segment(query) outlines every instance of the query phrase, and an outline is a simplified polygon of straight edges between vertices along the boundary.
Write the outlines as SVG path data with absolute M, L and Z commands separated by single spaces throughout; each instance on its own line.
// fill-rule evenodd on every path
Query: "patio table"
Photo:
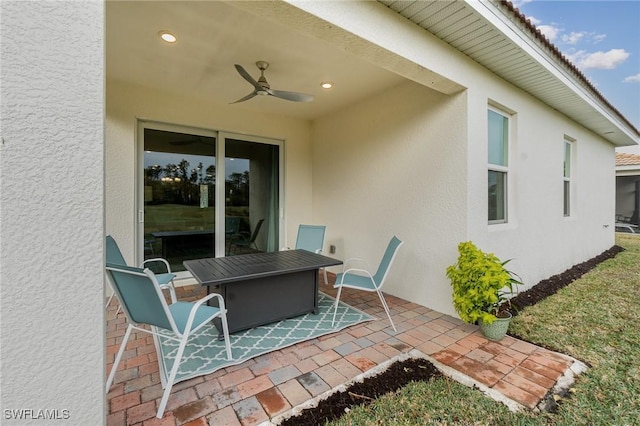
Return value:
M 190 248 L 195 246 L 204 247 L 211 253 L 213 253 L 214 241 L 214 230 L 177 230 L 175 231 L 162 231 L 150 233 L 155 238 L 162 239 L 162 257 L 166 259 L 179 255 L 183 252 L 188 252 Z
M 288 250 L 278 252 L 256 253 L 218 258 L 211 258 L 183 261 L 184 266 L 200 284 L 208 287 L 208 293 L 215 292 L 223 296 L 227 310 L 227 319 L 230 333 L 247 329 L 312 312 L 317 314 L 318 304 L 318 268 L 340 265 L 342 261 L 304 250 Z

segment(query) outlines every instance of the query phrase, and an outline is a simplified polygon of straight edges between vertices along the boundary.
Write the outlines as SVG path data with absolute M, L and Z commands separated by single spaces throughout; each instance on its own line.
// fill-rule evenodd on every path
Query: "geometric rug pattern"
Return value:
M 333 310 L 335 299 L 323 293 L 318 293 L 318 314 L 309 313 L 298 317 L 283 320 L 270 324 L 231 334 L 230 337 L 233 359 L 227 361 L 224 341 L 218 339 L 219 332 L 213 324 L 205 326 L 190 336 L 174 383 L 214 372 L 219 369 L 238 364 L 254 357 L 324 335 L 336 332 L 353 325 L 375 319 L 373 317 L 341 301 L 339 303 L 334 326 L 332 326 Z M 160 373 L 163 377 L 162 382 L 165 383 L 172 367 L 178 347 L 178 341 L 160 337 L 156 341 L 156 348 L 158 353 Z M 155 329 L 159 334 L 171 335 L 161 329 Z

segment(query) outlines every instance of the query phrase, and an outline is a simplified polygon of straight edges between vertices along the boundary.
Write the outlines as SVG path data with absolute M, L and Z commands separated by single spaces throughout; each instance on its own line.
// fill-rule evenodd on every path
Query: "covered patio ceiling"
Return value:
M 108 1 L 106 5 L 106 54 L 107 78 L 221 104 L 229 104 L 250 93 L 253 87 L 237 73 L 233 64 L 241 64 L 256 80 L 260 74 L 255 64 L 259 59 L 271 63 L 265 75 L 272 89 L 309 93 L 315 96 L 314 102 L 300 103 L 262 96 L 231 106 L 240 110 L 282 115 L 312 120 L 410 79 L 445 94 L 460 92 L 464 87 L 384 48 L 369 43 L 300 9 L 320 7 L 311 3 L 295 6 L 287 2 L 203 1 L 196 2 Z M 499 13 L 480 2 L 438 2 L 381 0 L 379 4 L 437 36 L 495 73 L 618 146 L 631 145 L 638 142 L 638 130 L 571 69 L 512 12 Z M 161 42 L 158 32 L 167 29 L 179 38 L 176 44 Z M 331 90 L 321 89 L 320 82 L 330 81 L 335 84 Z
M 106 52 L 107 78 L 221 104 L 229 104 L 250 93 L 254 88 L 238 74 L 233 64 L 241 64 L 256 81 L 261 73 L 255 64 L 259 59 L 270 63 L 265 75 L 272 89 L 307 93 L 315 96 L 315 101 L 306 103 L 286 101 L 269 96 L 257 96 L 247 101 L 229 106 L 237 109 L 284 115 L 305 119 L 312 119 L 403 82 L 405 78 L 335 47 L 320 39 L 308 36 L 250 12 L 251 8 L 241 2 L 204 1 L 196 2 L 131 2 L 109 1 L 106 5 Z M 172 45 L 162 41 L 157 33 L 162 30 L 170 30 L 179 40 Z M 320 85 L 324 81 L 334 82 L 332 90 L 323 90 Z M 292 9 L 291 5 L 281 4 L 281 8 Z

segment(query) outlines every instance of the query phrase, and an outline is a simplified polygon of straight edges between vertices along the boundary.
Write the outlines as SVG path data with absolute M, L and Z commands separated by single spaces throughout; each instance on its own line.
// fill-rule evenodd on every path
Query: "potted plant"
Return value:
M 455 309 L 463 321 L 474 324 L 478 323 L 484 335 L 491 340 L 501 340 L 506 334 L 511 316 L 509 299 L 517 285 L 522 284 L 518 275 L 507 270 L 505 266 L 509 261 L 502 261 L 492 253 L 485 253 L 469 241 L 460 243 L 458 247 L 459 256 L 456 264 L 449 266 L 446 271 L 447 276 L 450 280 L 453 288 L 453 301 Z

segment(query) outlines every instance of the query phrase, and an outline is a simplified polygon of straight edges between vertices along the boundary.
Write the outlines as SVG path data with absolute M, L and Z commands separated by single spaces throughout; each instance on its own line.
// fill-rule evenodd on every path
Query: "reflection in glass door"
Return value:
M 215 218 L 216 137 L 144 128 L 144 220 L 143 224 L 144 258 L 162 257 L 169 261 L 172 271 L 181 271 L 185 270 L 182 262 L 187 259 L 214 257 Z
M 184 260 L 278 250 L 280 234 L 282 177 L 282 141 L 151 122 L 140 121 L 138 137 L 140 158 L 138 197 L 138 260 L 161 257 L 168 260 L 172 269 L 180 278 L 189 276 L 183 265 Z
M 232 138 L 228 137 L 224 139 L 225 162 L 224 160 L 225 180 L 224 194 L 225 202 L 225 247 L 226 255 L 233 255 L 257 252 L 270 252 L 279 250 L 279 227 L 280 149 L 279 145 L 249 141 L 244 138 Z

